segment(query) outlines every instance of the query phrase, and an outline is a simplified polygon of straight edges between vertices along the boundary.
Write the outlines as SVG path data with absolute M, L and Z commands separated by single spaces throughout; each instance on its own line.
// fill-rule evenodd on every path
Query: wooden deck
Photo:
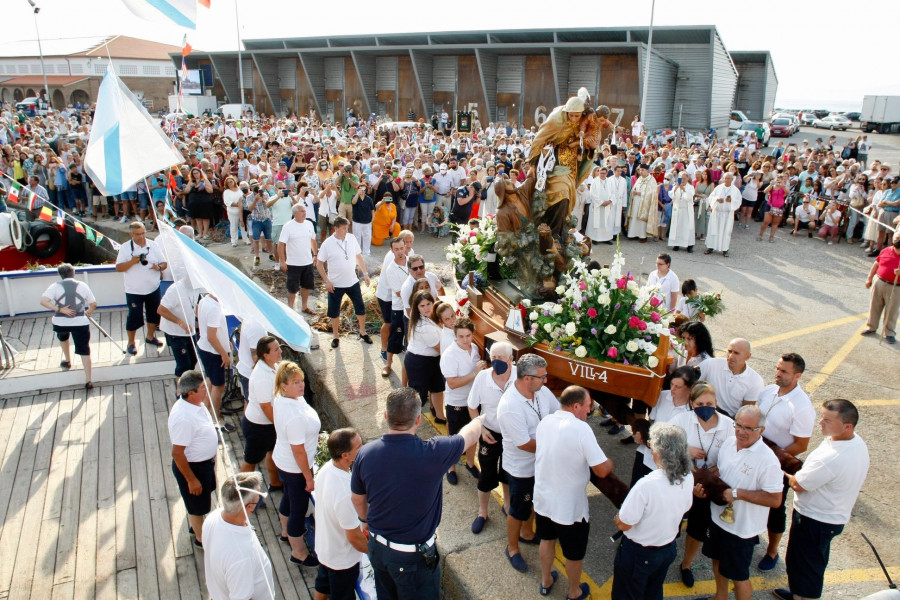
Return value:
M 62 598 L 207 598 L 202 551 L 194 547 L 188 534 L 186 514 L 172 471 L 167 424 L 168 412 L 175 400 L 173 378 L 104 383 L 89 392 L 73 389 L 0 400 L 0 523 L 0 598 L 32 598 L 43 600 Z M 300 570 L 288 562 L 289 548 L 277 540 L 280 527 L 275 507 L 282 494 L 277 493 L 252 521 L 272 562 L 278 599 L 310 599 L 315 569 Z M 226 435 L 228 457 L 237 466 L 243 445 L 237 417 L 226 417 L 239 431 Z M 220 484 L 227 473 L 221 446 L 217 466 Z

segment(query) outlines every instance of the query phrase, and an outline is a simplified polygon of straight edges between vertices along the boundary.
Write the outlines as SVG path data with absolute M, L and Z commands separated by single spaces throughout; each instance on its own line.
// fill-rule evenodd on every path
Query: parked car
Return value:
M 815 114 L 811 112 L 804 112 L 802 118 L 800 119 L 803 125 L 812 125 L 817 118 Z
M 817 128 L 826 128 L 832 130 L 838 129 L 844 131 L 846 131 L 851 125 L 851 121 L 843 116 L 838 115 L 836 116 L 828 116 L 814 121 L 813 126 Z
M 791 135 L 799 131 L 800 127 L 800 121 L 797 115 L 789 113 L 776 113 L 772 118 L 769 123 L 774 122 L 775 119 L 787 119 L 790 121 L 791 129 Z
M 812 111 L 815 116 L 820 119 L 822 119 L 831 114 L 830 111 L 822 109 L 819 109 Z
M 784 117 L 780 117 L 772 120 L 770 127 L 772 136 L 785 137 L 790 137 L 793 133 L 793 125 L 791 119 Z
M 41 116 L 45 116 L 52 111 L 46 101 L 38 98 L 39 97 L 28 97 L 15 104 L 16 111 L 23 111 L 28 117 Z
M 749 121 L 749 117 L 740 110 L 733 110 L 730 115 L 729 128 L 731 130 L 735 130 L 739 128 L 744 121 Z
M 860 121 L 861 116 L 861 112 L 849 112 L 845 115 L 849 120 L 854 121 Z
M 763 139 L 759 142 L 764 146 L 768 146 L 771 135 L 769 124 L 764 122 L 750 121 L 744 121 L 735 133 L 737 136 L 742 137 L 751 133 L 755 133 L 760 126 L 764 129 Z

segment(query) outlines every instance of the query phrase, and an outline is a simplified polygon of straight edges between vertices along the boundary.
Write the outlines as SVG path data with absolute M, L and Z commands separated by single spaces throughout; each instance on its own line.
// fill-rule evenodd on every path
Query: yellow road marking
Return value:
M 851 323 L 863 318 L 867 317 L 868 313 L 862 313 L 860 314 L 846 317 L 815 325 L 786 332 L 751 342 L 751 348 L 755 348 L 776 343 L 790 339 Z
M 862 341 L 863 337 L 859 335 L 865 326 L 865 325 L 854 331 L 852 335 L 836 353 L 832 356 L 819 373 L 814 376 L 806 386 L 806 392 L 810 395 L 814 393 L 818 388 L 822 386 L 838 367 L 849 355 L 858 344 Z
M 874 399 L 870 400 L 853 400 L 853 403 L 858 407 L 862 406 L 866 407 L 877 406 L 895 406 L 900 405 L 900 399 Z

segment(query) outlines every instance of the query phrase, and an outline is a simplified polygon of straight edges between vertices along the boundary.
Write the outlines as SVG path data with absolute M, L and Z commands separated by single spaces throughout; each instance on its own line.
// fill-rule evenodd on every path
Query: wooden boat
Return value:
M 503 339 L 510 341 L 519 353 L 536 353 L 548 362 L 548 386 L 557 391 L 569 385 L 576 385 L 621 397 L 638 399 L 651 406 L 655 405 L 661 390 L 668 360 L 669 336 L 661 336 L 655 356 L 660 361 L 655 369 L 587 359 L 579 359 L 569 354 L 553 351 L 545 342 L 529 346 L 524 334 L 511 330 L 505 326 L 510 310 L 519 305 L 520 294 L 513 284 L 507 281 L 495 281 L 480 291 L 469 285 L 469 317 L 475 324 L 475 341 L 482 348 L 488 347 L 492 341 Z

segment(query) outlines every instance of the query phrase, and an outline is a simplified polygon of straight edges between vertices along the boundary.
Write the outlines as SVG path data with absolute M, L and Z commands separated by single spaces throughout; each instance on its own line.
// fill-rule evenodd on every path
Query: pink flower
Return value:
M 473 231 L 471 231 L 469 235 L 470 238 L 476 237 L 477 236 L 477 232 Z
M 616 284 L 618 289 L 625 289 L 627 285 L 627 279 L 623 277 L 623 278 L 617 280 Z
M 584 291 L 584 289 L 585 291 L 587 286 L 586 283 L 584 281 L 580 281 L 578 285 L 580 290 Z
M 642 322 L 640 318 L 636 316 L 631 316 L 628 323 L 629 327 L 636 328 L 640 326 L 638 325 Z
M 654 322 L 659 322 L 661 318 L 661 316 L 658 312 L 654 311 L 651 314 L 651 320 Z
M 595 318 L 598 314 L 596 309 L 592 307 L 588 309 L 587 313 L 590 318 Z
M 641 331 L 643 331 L 647 329 L 647 323 L 643 321 L 639 321 L 638 325 L 638 329 Z
M 661 301 L 658 297 L 654 296 L 650 298 L 649 302 L 652 307 L 656 307 L 660 305 Z
M 613 347 L 607 351 L 607 356 L 611 358 L 617 358 L 618 354 L 618 352 L 617 348 Z

